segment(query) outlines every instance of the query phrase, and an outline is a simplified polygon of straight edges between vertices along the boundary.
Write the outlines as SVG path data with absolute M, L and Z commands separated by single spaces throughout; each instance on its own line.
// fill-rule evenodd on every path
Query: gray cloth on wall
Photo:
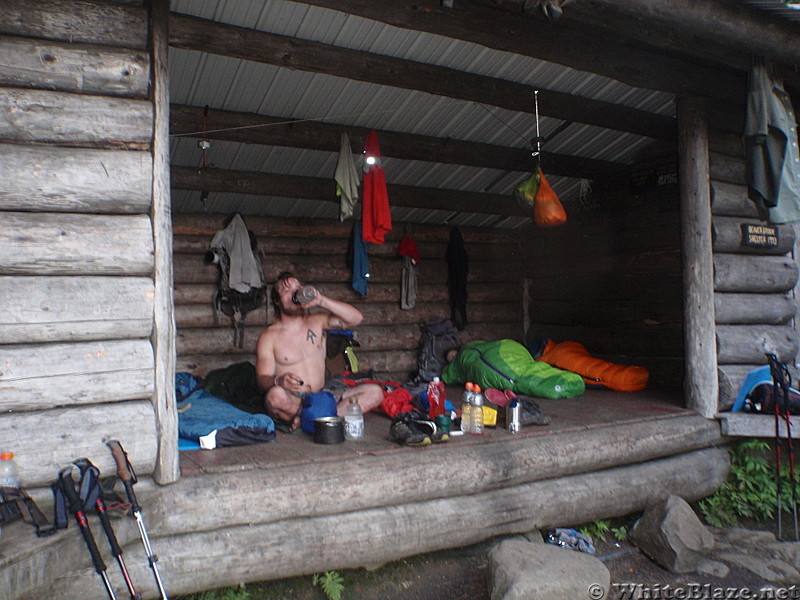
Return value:
M 249 232 L 245 223 L 241 216 L 237 212 L 225 228 L 217 231 L 210 245 L 210 251 L 221 247 L 226 253 L 229 260 L 229 278 L 228 287 L 242 293 L 248 293 L 251 288 L 262 288 L 265 284 L 265 280 L 259 260 L 253 251 Z
M 798 149 L 797 126 L 790 98 L 781 81 L 774 78 L 765 64 L 755 64 L 751 70 L 748 85 L 747 108 L 745 128 L 746 172 L 749 198 L 757 204 L 763 218 L 772 223 L 791 223 L 800 221 L 800 156 Z
M 414 308 L 416 303 L 418 274 L 419 267 L 415 263 L 411 256 L 403 256 L 401 284 L 401 301 L 400 306 L 402 310 L 409 310 Z
M 356 205 L 359 197 L 358 188 L 360 182 L 358 169 L 356 167 L 348 135 L 347 133 L 342 133 L 341 138 L 339 156 L 335 170 L 334 178 L 337 184 L 337 194 L 340 195 L 340 222 L 353 217 Z

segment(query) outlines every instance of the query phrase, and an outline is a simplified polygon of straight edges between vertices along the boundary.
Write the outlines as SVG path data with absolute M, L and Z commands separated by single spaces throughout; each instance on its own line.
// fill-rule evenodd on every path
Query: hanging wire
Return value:
M 535 115 L 536 137 L 536 152 L 532 154 L 537 160 L 537 165 L 541 170 L 541 143 L 542 139 L 540 135 L 539 112 L 538 98 L 539 90 L 535 90 L 534 93 Z

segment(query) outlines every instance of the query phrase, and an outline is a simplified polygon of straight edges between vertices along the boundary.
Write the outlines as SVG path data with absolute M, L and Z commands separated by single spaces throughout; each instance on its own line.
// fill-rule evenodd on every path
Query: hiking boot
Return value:
M 552 418 L 542 413 L 538 403 L 527 397 L 518 397 L 521 409 L 521 425 L 547 425 L 551 423 Z
M 431 444 L 431 437 L 418 428 L 415 421 L 410 419 L 398 419 L 392 425 L 390 431 L 390 436 L 392 440 L 399 444 L 407 446 L 416 447 L 426 446 Z
M 434 421 L 425 419 L 414 420 L 415 425 L 418 429 L 428 434 L 433 443 L 441 443 L 449 441 L 450 437 L 449 433 L 444 431 L 442 428 L 438 427 Z

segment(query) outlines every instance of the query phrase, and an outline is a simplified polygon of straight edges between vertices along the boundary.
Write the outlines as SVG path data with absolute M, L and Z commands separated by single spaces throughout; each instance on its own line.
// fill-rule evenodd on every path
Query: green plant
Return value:
M 601 542 L 605 541 L 606 536 L 611 530 L 611 521 L 607 520 L 597 520 L 578 529 L 579 532 L 592 538 L 593 542 Z
M 207 591 L 186 597 L 186 600 L 249 600 L 253 597 L 250 592 L 240 586 L 232 586 L 230 587 Z
M 763 520 L 772 519 L 775 511 L 777 494 L 774 466 L 769 459 L 774 448 L 770 442 L 756 439 L 747 439 L 737 444 L 729 451 L 731 458 L 731 470 L 727 481 L 712 495 L 699 503 L 699 508 L 705 519 L 710 525 L 718 527 L 737 526 L 740 518 Z M 787 474 L 789 468 L 782 464 L 782 475 L 781 506 L 788 511 L 791 505 L 791 485 Z M 800 496 L 800 484 L 796 490 Z
M 344 588 L 343 581 L 344 583 L 343 577 L 336 571 L 327 571 L 322 574 L 315 574 L 312 579 L 312 585 L 316 586 L 319 585 L 326 596 L 329 600 L 341 600 L 341 595 Z
M 610 530 L 612 534 L 617 541 L 623 541 L 627 538 L 628 534 L 628 530 L 626 526 L 622 525 L 618 527 L 611 527 Z

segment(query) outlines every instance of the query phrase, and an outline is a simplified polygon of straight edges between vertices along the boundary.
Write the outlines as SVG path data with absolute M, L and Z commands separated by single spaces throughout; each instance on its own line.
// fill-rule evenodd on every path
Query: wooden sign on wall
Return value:
M 774 226 L 759 225 L 753 224 L 741 224 L 742 234 L 741 246 L 746 247 L 751 247 L 764 248 L 777 247 L 779 242 L 778 233 L 778 228 Z

